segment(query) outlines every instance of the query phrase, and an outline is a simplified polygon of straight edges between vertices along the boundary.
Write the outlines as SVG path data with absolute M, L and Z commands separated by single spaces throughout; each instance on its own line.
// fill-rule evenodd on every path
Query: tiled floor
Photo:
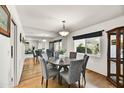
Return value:
M 44 83 L 42 86 L 41 83 L 41 71 L 40 64 L 34 64 L 33 60 L 30 58 L 28 59 L 26 59 L 24 65 L 22 76 L 20 82 L 20 84 L 16 87 L 21 88 L 41 88 L 45 86 Z M 86 83 L 86 88 L 112 88 L 114 87 L 111 83 L 106 80 L 105 76 L 99 74 L 89 70 L 87 70 L 86 75 L 87 85 Z M 49 81 L 48 87 L 51 88 L 67 88 L 67 85 L 64 81 L 62 85 L 59 85 L 57 79 L 57 77 L 55 80 L 51 79 Z M 74 85 L 70 86 L 74 88 L 77 87 L 77 84 L 73 84 Z

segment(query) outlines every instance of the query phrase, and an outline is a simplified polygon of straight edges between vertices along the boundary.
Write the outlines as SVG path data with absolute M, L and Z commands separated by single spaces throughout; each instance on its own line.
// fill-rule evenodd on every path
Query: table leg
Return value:
M 61 78 L 59 73 L 58 76 L 58 84 L 61 84 Z M 59 72 L 62 68 L 62 66 L 59 66 L 58 70 Z

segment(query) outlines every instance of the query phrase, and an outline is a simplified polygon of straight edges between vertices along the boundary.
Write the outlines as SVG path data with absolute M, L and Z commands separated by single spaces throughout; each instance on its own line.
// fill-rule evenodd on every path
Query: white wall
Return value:
M 10 59 L 11 61 L 10 56 L 10 51 L 11 53 L 10 49 L 11 45 L 10 40 L 11 39 L 2 35 L 0 35 L 0 87 L 9 87 L 9 83 L 10 75 L 11 71 L 10 73 L 10 62 L 11 64 Z M 19 35 L 20 33 L 21 32 L 24 37 L 24 32 L 22 26 L 17 12 L 15 6 L 7 6 L 11 14 L 11 16 L 14 20 L 17 26 L 17 29 L 18 33 L 17 31 L 18 36 L 17 36 L 18 38 L 17 43 L 18 41 L 17 45 L 18 49 L 17 47 L 17 83 L 19 82 L 21 75 L 23 66 L 24 58 L 24 44 L 20 43 Z
M 20 33 L 22 33 L 22 36 L 26 37 L 25 36 L 24 31 L 22 26 L 21 23 L 19 16 L 16 10 L 15 6 L 8 6 L 9 9 L 12 17 L 14 19 L 17 26 L 17 39 L 18 37 L 17 44 L 17 83 L 19 83 L 22 71 L 23 67 L 24 60 L 25 56 L 24 58 L 25 54 L 24 56 L 25 50 L 24 52 L 25 48 L 25 45 L 22 43 L 20 43 Z
M 67 37 L 57 36 L 59 37 L 56 37 L 49 41 L 52 41 L 62 39 L 62 49 L 66 49 L 67 51 Z
M 29 47 L 31 50 L 34 45 L 35 49 L 38 49 L 38 41 L 34 40 L 28 40 L 29 44 Z
M 67 46 L 68 54 L 70 51 L 74 51 L 74 40 L 73 42 L 72 36 L 80 35 L 83 34 L 87 33 L 94 32 L 102 30 L 106 30 L 103 32 L 103 35 L 101 39 L 101 57 L 90 57 L 89 61 L 88 62 L 88 66 L 87 68 L 91 70 L 95 71 L 104 75 L 107 75 L 107 35 L 105 31 L 107 31 L 113 28 L 119 27 L 120 26 L 124 26 L 124 16 L 122 16 L 117 18 L 116 18 L 105 22 L 90 26 L 86 28 L 82 29 L 78 31 L 72 32 L 67 38 Z M 78 54 L 79 57 L 82 57 L 82 54 Z
M 10 59 L 10 38 L 8 38 L 2 35 L 0 35 L 0 87 L 7 87 L 9 83 L 8 80 L 8 76 L 9 72 L 8 74 L 9 69 Z
M 44 50 L 49 49 L 49 40 L 45 41 L 47 42 L 39 41 L 38 45 L 38 49 L 40 49 L 44 48 L 46 49 Z

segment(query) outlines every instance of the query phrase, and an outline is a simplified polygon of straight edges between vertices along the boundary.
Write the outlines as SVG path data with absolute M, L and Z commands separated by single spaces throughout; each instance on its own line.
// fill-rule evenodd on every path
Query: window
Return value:
M 62 49 L 62 41 L 58 42 L 55 42 L 54 45 L 54 51 L 58 51 Z
M 86 39 L 86 42 L 87 54 L 100 55 L 100 37 L 94 37 L 96 38 L 92 38 Z
M 79 53 L 83 53 L 91 55 L 100 56 L 100 37 L 92 37 L 94 38 L 90 38 L 82 39 L 74 40 L 74 45 L 75 51 Z
M 60 39 L 61 40 L 57 40 L 49 43 L 49 48 L 55 51 L 58 51 L 62 49 L 62 40 Z
M 79 40 L 75 40 L 74 43 L 74 47 L 76 52 L 81 53 L 85 53 L 86 50 L 85 45 L 85 39 L 81 39 Z
M 101 52 L 100 47 L 100 43 L 101 39 L 100 41 L 102 34 L 102 32 L 105 30 L 101 30 L 101 31 L 94 32 L 80 35 L 76 36 L 73 36 L 74 44 L 75 51 L 79 53 L 84 53 L 90 55 L 100 56 L 100 50 Z

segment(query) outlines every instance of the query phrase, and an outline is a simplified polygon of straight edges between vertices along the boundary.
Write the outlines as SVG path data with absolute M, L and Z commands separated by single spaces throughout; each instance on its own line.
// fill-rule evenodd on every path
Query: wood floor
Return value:
M 27 58 L 24 63 L 24 65 L 23 70 L 20 82 L 18 86 L 15 87 L 20 88 L 41 88 L 45 87 L 45 84 L 41 85 L 41 68 L 40 64 L 36 63 L 38 64 L 34 64 L 33 59 L 31 58 Z M 86 83 L 86 88 L 114 88 L 114 87 L 111 83 L 106 80 L 105 76 L 99 74 L 89 70 L 87 70 L 86 75 L 87 85 Z M 65 83 L 64 81 L 62 85 L 59 85 L 58 82 L 57 77 L 54 81 L 51 77 L 51 79 L 49 81 L 48 87 L 51 88 L 67 88 L 67 86 L 66 81 Z M 72 88 L 76 88 L 77 86 L 77 84 L 75 84 L 71 85 Z M 81 82 L 81 87 L 83 87 L 82 84 Z M 82 83 L 82 80 L 81 81 Z

